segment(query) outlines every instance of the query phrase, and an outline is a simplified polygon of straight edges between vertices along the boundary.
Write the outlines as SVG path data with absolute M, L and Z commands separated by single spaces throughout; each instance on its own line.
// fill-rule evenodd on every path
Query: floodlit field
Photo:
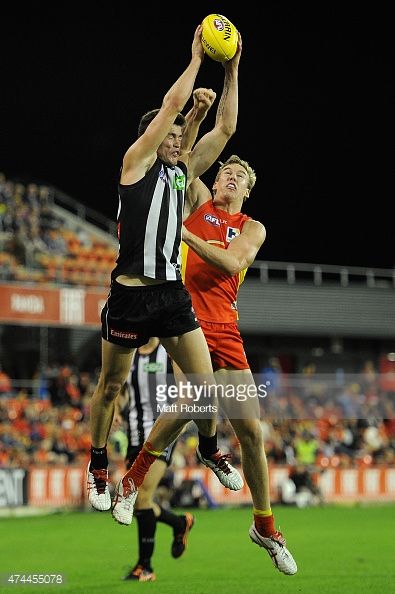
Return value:
M 332 506 L 311 509 L 275 508 L 277 523 L 286 535 L 289 547 L 300 567 L 296 576 L 285 576 L 275 569 L 267 553 L 250 542 L 247 532 L 252 519 L 250 509 L 224 509 L 212 511 L 192 511 L 196 516 L 196 523 L 191 533 L 187 552 L 178 560 L 170 557 L 171 529 L 163 524 L 158 524 L 156 549 L 153 560 L 153 566 L 158 578 L 155 583 L 134 583 L 122 581 L 122 577 L 136 560 L 137 537 L 135 523 L 128 527 L 116 524 L 109 513 L 91 512 L 85 513 L 71 512 L 38 517 L 1 519 L 0 555 L 1 593 L 31 592 L 87 593 L 155 592 L 159 594 L 256 594 L 260 593 L 309 594 L 384 594 L 394 591 L 395 565 L 395 505 L 352 507 Z M 66 584 L 60 586 L 6 585 L 6 575 L 11 574 L 64 574 Z

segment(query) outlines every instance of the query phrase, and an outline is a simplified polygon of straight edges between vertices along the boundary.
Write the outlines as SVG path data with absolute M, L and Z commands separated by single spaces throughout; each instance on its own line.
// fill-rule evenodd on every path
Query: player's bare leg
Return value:
M 181 382 L 186 378 L 195 383 L 211 385 L 215 383 L 210 356 L 204 336 L 200 328 L 178 337 L 162 338 L 161 342 L 173 361 L 178 365 L 177 369 L 183 369 L 178 377 Z M 178 437 L 186 424 L 190 419 L 184 414 L 177 412 L 164 412 L 158 417 L 151 430 L 147 439 L 154 451 L 161 452 Z M 216 434 L 217 415 L 213 413 L 206 418 L 194 419 L 200 432 L 209 437 Z
M 286 542 L 282 534 L 275 529 L 274 518 L 271 510 L 269 480 L 269 474 L 260 419 L 259 403 L 251 370 L 220 369 L 215 374 L 218 384 L 234 386 L 234 394 L 247 395 L 247 399 L 239 402 L 234 399 L 225 399 L 224 403 L 232 426 L 240 443 L 243 473 L 250 490 L 254 508 L 254 521 L 249 531 L 250 537 L 252 541 L 267 550 L 275 566 L 282 572 L 288 575 L 296 574 L 297 566 L 291 554 L 286 547 Z
M 100 448 L 106 445 L 111 426 L 113 421 L 115 400 L 128 376 L 136 349 L 127 348 L 119 346 L 102 339 L 102 367 L 98 383 L 91 400 L 90 421 L 92 444 L 95 447 Z
M 205 338 L 201 329 L 199 328 L 179 337 L 161 338 L 161 342 L 175 363 L 174 368 L 176 375 L 178 370 L 178 379 L 182 382 L 183 378 L 195 385 L 214 385 L 215 382 L 210 355 Z M 200 433 L 208 437 L 216 435 L 217 415 L 214 413 L 205 418 L 195 418 L 194 420 L 198 428 Z M 215 394 L 209 400 L 214 406 L 216 405 Z
M 178 385 L 187 379 L 198 387 L 203 385 L 212 387 L 208 401 L 203 399 L 205 404 L 209 403 L 213 407 L 218 408 L 215 386 L 216 382 L 212 369 L 211 359 L 204 334 L 200 328 L 175 339 L 160 339 L 173 360 L 173 369 Z M 199 430 L 199 446 L 197 450 L 198 459 L 213 471 L 223 485 L 232 490 L 240 490 L 244 484 L 240 473 L 229 464 L 229 455 L 223 454 L 218 448 L 216 434 L 217 414 L 211 413 L 199 418 L 196 414 L 193 418 Z
M 129 525 L 132 521 L 134 504 L 137 496 L 137 491 L 142 483 L 149 468 L 167 446 L 179 435 L 189 418 L 182 418 L 179 411 L 175 413 L 162 413 L 155 422 L 141 451 L 130 469 L 118 483 L 112 509 L 112 514 L 117 523 Z M 199 328 L 177 337 L 161 338 L 161 342 L 173 360 L 180 368 L 185 377 L 193 384 L 212 386 L 215 384 L 210 355 L 202 330 Z M 216 453 L 211 459 L 199 458 L 213 470 L 221 483 L 233 490 L 239 490 L 244 484 L 238 471 L 229 464 L 225 455 L 216 448 Z M 199 431 L 209 439 L 214 438 L 216 443 L 216 429 L 217 417 L 214 406 L 213 412 L 198 420 Z M 211 403 L 216 404 L 213 396 Z
M 269 476 L 262 431 L 258 398 L 251 396 L 246 396 L 247 400 L 239 401 L 234 398 L 227 398 L 223 399 L 224 410 L 229 418 L 240 443 L 243 473 L 250 490 L 254 508 L 262 510 L 270 509 Z M 220 369 L 215 372 L 216 383 L 226 386 L 234 386 L 234 393 L 237 394 L 237 386 L 243 386 L 241 393 L 249 394 L 256 392 L 254 379 L 250 370 Z
M 87 484 L 88 498 L 92 506 L 99 511 L 105 511 L 111 508 L 111 499 L 108 484 L 108 464 L 106 446 L 114 414 L 114 403 L 128 375 L 134 355 L 136 349 L 126 348 L 116 345 L 102 339 L 102 367 L 99 380 L 91 400 L 90 423 L 92 440 L 91 459 L 87 469 Z

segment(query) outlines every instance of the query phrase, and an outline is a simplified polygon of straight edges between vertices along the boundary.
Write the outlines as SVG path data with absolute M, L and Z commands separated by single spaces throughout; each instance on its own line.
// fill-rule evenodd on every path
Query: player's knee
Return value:
M 104 387 L 104 398 L 107 402 L 111 402 L 115 400 L 120 391 L 122 386 L 121 382 L 113 381 L 106 383 Z
M 214 435 L 216 428 L 217 422 L 216 424 L 216 419 L 210 419 L 195 419 L 195 422 L 197 426 L 200 433 L 204 435 Z
M 242 446 L 254 448 L 263 446 L 263 438 L 262 429 L 259 422 L 254 422 L 246 422 L 240 429 L 238 433 L 238 438 Z

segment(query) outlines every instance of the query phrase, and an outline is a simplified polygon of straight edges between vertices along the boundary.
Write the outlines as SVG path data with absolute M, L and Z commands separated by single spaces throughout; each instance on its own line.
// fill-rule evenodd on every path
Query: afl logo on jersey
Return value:
M 227 228 L 226 238 L 227 242 L 229 242 L 240 234 L 240 230 L 238 228 L 228 227 Z
M 215 226 L 220 226 L 220 222 L 218 218 L 211 214 L 208 213 L 204 215 L 204 220 L 209 223 Z
M 163 164 L 162 166 L 159 173 L 159 178 L 164 182 L 166 182 L 166 174 Z

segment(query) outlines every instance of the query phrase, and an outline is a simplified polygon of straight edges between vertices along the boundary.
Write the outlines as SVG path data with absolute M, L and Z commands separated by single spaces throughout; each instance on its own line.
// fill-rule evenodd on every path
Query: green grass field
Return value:
M 286 535 L 289 547 L 298 563 L 299 571 L 295 576 L 285 576 L 275 569 L 267 553 L 250 542 L 248 535 L 251 518 L 251 509 L 224 509 L 211 511 L 195 510 L 196 523 L 191 533 L 188 548 L 183 556 L 176 560 L 170 556 L 171 532 L 169 527 L 159 523 L 153 565 L 158 578 L 155 583 L 123 582 L 122 578 L 136 558 L 136 523 L 128 527 L 116 524 L 109 513 L 90 512 L 86 513 L 71 512 L 38 517 L 1 519 L 0 555 L 1 593 L 14 593 L 34 591 L 66 593 L 95 593 L 112 594 L 143 590 L 163 594 L 255 594 L 259 593 L 320 594 L 386 594 L 394 591 L 395 565 L 395 505 L 377 505 L 361 507 L 328 506 L 323 508 L 301 509 L 275 507 L 276 520 Z M 66 578 L 66 584 L 58 586 L 6 585 L 5 575 L 10 573 L 52 574 L 61 572 Z

